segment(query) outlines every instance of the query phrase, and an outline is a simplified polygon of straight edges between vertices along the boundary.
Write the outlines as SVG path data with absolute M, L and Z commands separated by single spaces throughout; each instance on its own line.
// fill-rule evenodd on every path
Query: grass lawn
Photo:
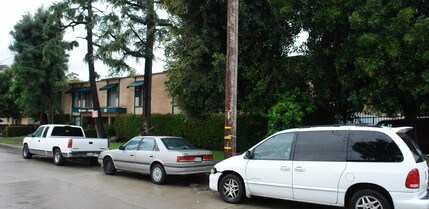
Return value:
M 25 136 L 21 136 L 17 137 L 14 137 L 0 138 L 0 143 L 13 145 L 16 146 L 20 146 L 22 145 L 22 141 Z

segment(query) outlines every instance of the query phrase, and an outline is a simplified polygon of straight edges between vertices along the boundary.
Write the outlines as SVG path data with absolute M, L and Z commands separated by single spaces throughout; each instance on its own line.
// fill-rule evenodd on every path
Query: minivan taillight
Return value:
M 420 184 L 420 177 L 418 169 L 414 168 L 416 169 L 411 170 L 408 174 L 405 184 L 406 188 L 413 189 L 418 189 Z
M 68 148 L 72 148 L 73 143 L 73 139 L 70 138 L 68 141 L 68 145 L 67 146 Z

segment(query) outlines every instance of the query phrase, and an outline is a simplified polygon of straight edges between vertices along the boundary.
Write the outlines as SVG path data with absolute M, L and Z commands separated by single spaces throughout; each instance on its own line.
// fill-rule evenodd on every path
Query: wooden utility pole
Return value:
M 236 129 L 237 107 L 237 87 L 238 53 L 238 0 L 228 0 L 227 25 L 227 57 L 226 64 L 225 109 L 225 125 L 224 148 L 224 157 L 227 158 L 236 155 Z

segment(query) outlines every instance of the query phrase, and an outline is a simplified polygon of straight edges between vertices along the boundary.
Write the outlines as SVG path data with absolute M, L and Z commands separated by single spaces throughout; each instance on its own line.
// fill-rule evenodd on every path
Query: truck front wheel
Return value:
M 26 159 L 31 159 L 32 157 L 32 153 L 30 153 L 29 149 L 27 144 L 26 143 L 23 147 L 22 152 L 23 158 Z
M 61 152 L 59 148 L 56 148 L 53 153 L 54 153 L 53 160 L 54 164 L 58 166 L 60 166 L 64 165 L 64 161 L 65 161 L 64 157 L 63 157 Z

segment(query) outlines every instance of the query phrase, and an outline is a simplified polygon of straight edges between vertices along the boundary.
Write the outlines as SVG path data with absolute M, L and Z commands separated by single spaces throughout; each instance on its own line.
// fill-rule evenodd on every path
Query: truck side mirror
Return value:
M 119 150 L 124 150 L 125 149 L 123 145 L 122 144 L 119 148 Z

